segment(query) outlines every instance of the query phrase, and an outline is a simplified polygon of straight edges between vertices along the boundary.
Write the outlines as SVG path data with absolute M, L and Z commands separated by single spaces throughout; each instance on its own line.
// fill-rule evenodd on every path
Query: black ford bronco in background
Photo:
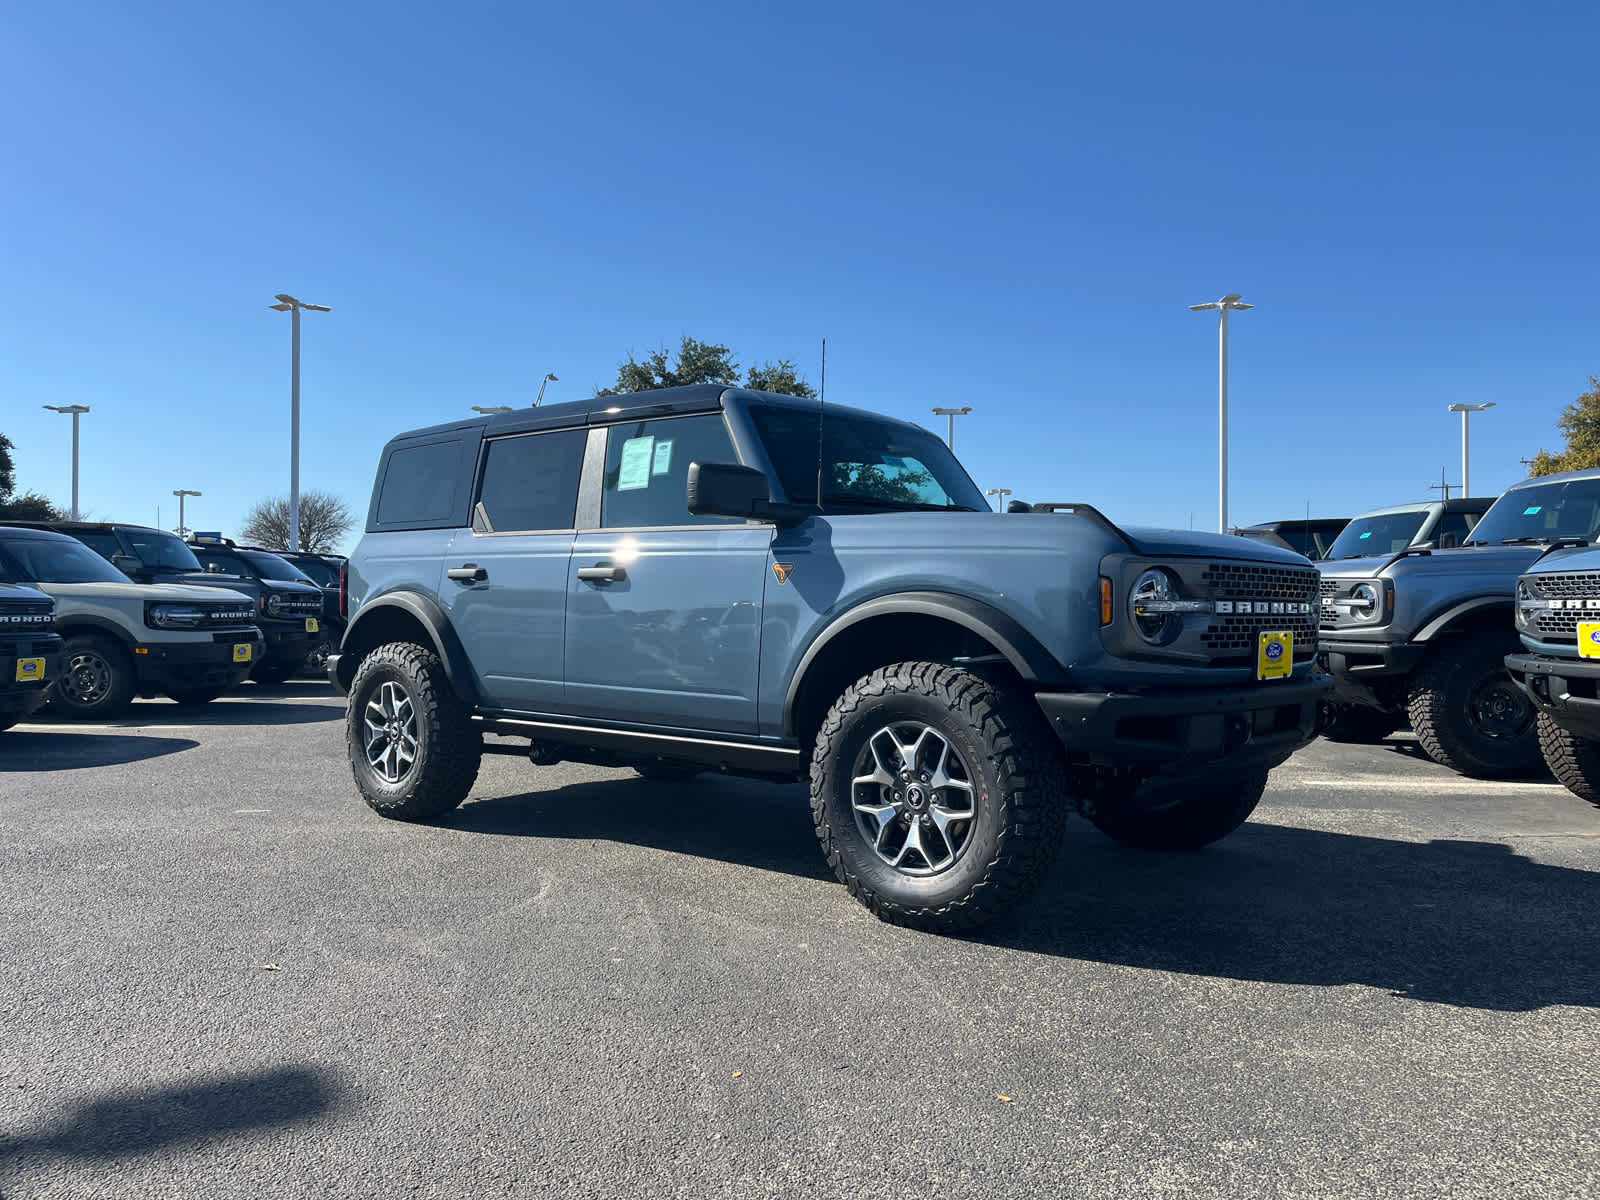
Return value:
M 350 624 L 328 673 L 349 698 L 345 739 L 357 788 L 370 807 L 391 818 L 435 819 L 467 798 L 484 751 L 632 767 L 648 779 L 685 781 L 708 769 L 810 783 L 811 813 L 827 861 L 853 894 L 883 919 L 940 931 L 972 927 L 1019 902 L 1054 857 L 1069 808 L 1128 846 L 1190 850 L 1228 835 L 1254 811 L 1272 769 L 1312 738 L 1329 683 L 1315 670 L 1318 573 L 1299 554 L 1235 537 L 1119 527 L 1089 505 L 1051 505 L 1046 512 L 997 515 L 942 441 L 916 425 L 854 409 L 718 385 L 619 395 L 439 425 L 393 438 L 379 461 L 365 535 L 349 561 Z
M 55 604 L 51 597 L 32 587 L 5 581 L 4 566 L 0 563 L 0 730 L 8 729 L 43 706 L 62 669 L 63 640 L 54 632 Z

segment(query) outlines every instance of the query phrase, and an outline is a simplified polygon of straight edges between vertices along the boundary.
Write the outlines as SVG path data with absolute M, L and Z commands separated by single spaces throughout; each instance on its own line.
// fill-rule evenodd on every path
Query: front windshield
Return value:
M 1337 537 L 1325 557 L 1329 559 L 1351 558 L 1398 553 L 1410 545 L 1426 519 L 1427 510 L 1408 511 L 1359 517 L 1351 521 Z
M 143 529 L 123 528 L 121 534 L 144 564 L 149 567 L 197 572 L 203 569 L 190 548 L 182 539 L 170 533 L 155 529 Z
M 301 571 L 286 560 L 269 552 L 242 550 L 238 553 L 253 567 L 261 578 L 277 581 L 290 581 L 308 583 L 314 582 Z
M 75 540 L 16 538 L 0 540 L 0 553 L 7 571 L 16 581 L 65 584 L 88 583 L 128 583 L 127 577 L 100 555 Z
M 1544 542 L 1567 537 L 1591 540 L 1600 522 L 1600 478 L 1588 478 L 1520 488 L 1508 492 L 1495 502 L 1473 530 L 1469 545 Z
M 325 588 L 338 586 L 339 570 L 330 563 L 314 559 L 305 559 L 295 565 L 314 583 Z
M 821 475 L 824 512 L 845 513 L 879 510 L 990 511 L 981 493 L 942 441 L 930 433 L 895 423 L 829 410 L 822 416 Z M 818 412 L 772 405 L 752 405 L 749 413 L 789 503 L 816 504 L 819 467 Z

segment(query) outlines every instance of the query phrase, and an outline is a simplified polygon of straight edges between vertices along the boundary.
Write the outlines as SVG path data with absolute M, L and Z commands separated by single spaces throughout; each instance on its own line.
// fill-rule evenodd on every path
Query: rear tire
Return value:
M 1373 744 L 1385 739 L 1403 724 L 1402 716 L 1359 705 L 1330 705 L 1327 720 L 1321 732 L 1330 741 L 1345 744 Z
M 121 716 L 130 706 L 135 690 L 134 666 L 121 645 L 104 636 L 96 634 L 79 634 L 66 639 L 63 671 L 52 690 L 49 708 L 58 715 L 74 720 L 96 720 Z
M 818 838 L 829 865 L 852 894 L 882 920 L 931 932 L 968 930 L 1011 909 L 1031 893 L 1058 851 L 1067 809 L 1063 765 L 1054 735 L 1030 704 L 981 677 L 940 664 L 912 661 L 881 668 L 850 686 L 827 713 L 817 737 L 811 765 L 811 808 Z
M 1148 780 L 1119 793 L 1101 793 L 1084 805 L 1084 813 L 1099 830 L 1119 843 L 1132 848 L 1168 851 L 1195 850 L 1217 841 L 1238 829 L 1256 808 L 1267 784 L 1268 769 L 1222 768 L 1208 777 L 1170 781 Z
M 346 719 L 347 753 L 358 790 L 371 809 L 386 817 L 411 821 L 436 817 L 457 807 L 468 795 L 481 763 L 482 737 L 469 721 L 470 711 L 454 694 L 437 654 L 412 643 L 387 643 L 376 648 L 361 661 L 352 680 Z
M 1435 648 L 1414 677 L 1407 705 L 1412 727 L 1423 749 L 1436 762 L 1469 777 L 1494 778 L 1524 774 L 1537 769 L 1541 760 L 1535 708 L 1505 672 L 1504 657 L 1520 647 L 1516 638 L 1490 634 L 1457 636 Z
M 1600 808 L 1600 741 L 1580 737 L 1561 727 L 1546 714 L 1540 713 L 1537 728 L 1539 745 L 1545 762 L 1558 781 L 1576 796 Z

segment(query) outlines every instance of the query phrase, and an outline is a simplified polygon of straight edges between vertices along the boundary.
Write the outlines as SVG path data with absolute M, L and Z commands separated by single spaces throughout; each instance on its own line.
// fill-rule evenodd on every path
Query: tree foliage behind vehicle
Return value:
M 1557 422 L 1558 428 L 1566 440 L 1565 449 L 1558 454 L 1541 448 L 1531 463 L 1530 474 L 1536 476 L 1571 470 L 1600 466 L 1600 377 L 1589 376 L 1589 388 L 1564 409 Z
M 335 551 L 341 540 L 354 524 L 354 516 L 347 502 L 328 492 L 315 490 L 301 494 L 299 501 L 299 546 L 293 548 L 303 552 L 326 553 Z M 272 550 L 288 550 L 290 525 L 288 497 L 275 497 L 258 502 L 249 511 L 240 532 L 240 540 Z
M 670 361 L 665 347 L 657 349 L 641 361 L 632 354 L 620 365 L 615 386 L 598 391 L 600 396 L 706 383 L 735 386 L 740 384 L 739 368 L 729 347 L 683 336 L 675 361 Z M 753 389 L 810 398 L 816 397 L 816 392 L 799 374 L 794 361 L 785 358 L 775 362 L 767 361 L 748 369 L 743 385 Z
M 30 490 L 19 496 L 15 494 L 15 468 L 12 452 L 14 445 L 6 435 L 0 433 L 0 518 L 31 520 L 64 520 L 68 515 L 44 495 Z

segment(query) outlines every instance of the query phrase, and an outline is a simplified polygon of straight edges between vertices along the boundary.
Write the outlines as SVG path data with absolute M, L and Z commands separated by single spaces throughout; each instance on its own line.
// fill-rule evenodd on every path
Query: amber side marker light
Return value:
M 1100 622 L 1101 626 L 1106 626 L 1112 623 L 1112 581 L 1106 577 L 1099 577 L 1099 594 Z

